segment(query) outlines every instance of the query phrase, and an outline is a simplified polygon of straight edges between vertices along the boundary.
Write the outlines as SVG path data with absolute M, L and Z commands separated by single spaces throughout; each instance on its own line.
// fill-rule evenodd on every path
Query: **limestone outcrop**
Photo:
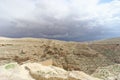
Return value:
M 100 80 L 102 79 L 95 78 L 88 75 L 83 72 L 79 71 L 67 71 L 61 68 L 56 67 L 51 65 L 52 66 L 48 65 L 50 66 L 45 66 L 41 64 L 37 63 L 26 63 L 22 65 L 20 65 L 16 63 L 11 63 L 1 66 L 0 67 L 0 80 Z

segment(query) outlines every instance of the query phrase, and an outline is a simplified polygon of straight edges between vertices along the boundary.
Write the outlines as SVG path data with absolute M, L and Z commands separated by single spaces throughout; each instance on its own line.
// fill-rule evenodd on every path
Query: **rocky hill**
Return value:
M 98 67 L 102 67 L 117 64 L 115 63 L 119 64 L 120 62 L 120 47 L 119 42 L 115 43 L 117 42 L 115 41 L 120 41 L 120 39 L 108 40 L 97 41 L 91 42 L 70 42 L 55 40 L 42 39 L 32 38 L 11 39 L 9 39 L 11 38 L 1 38 L 0 41 L 0 63 L 1 65 L 12 62 L 16 62 L 21 65 L 25 63 L 31 62 L 35 62 L 40 63 L 44 61 L 49 60 L 44 64 L 51 64 L 54 66 L 62 68 L 68 71 L 74 71 L 72 70 L 82 71 L 90 75 L 94 73 Z M 110 43 L 107 43 L 108 42 Z

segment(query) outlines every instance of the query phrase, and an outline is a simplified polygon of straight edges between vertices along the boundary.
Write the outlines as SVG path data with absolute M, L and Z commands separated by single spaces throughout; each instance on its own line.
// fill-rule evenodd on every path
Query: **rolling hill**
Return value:
M 90 42 L 70 42 L 55 40 L 44 39 L 34 38 L 18 38 L 14 39 L 6 38 L 1 38 L 0 41 L 0 65 L 1 65 L 12 62 L 16 62 L 20 64 L 23 64 L 29 62 L 37 62 L 39 63 L 46 60 L 48 60 L 52 61 L 50 63 L 54 66 L 56 66 L 64 69 L 68 71 L 76 70 L 81 71 L 82 71 L 88 74 L 92 74 L 98 67 L 102 67 L 117 64 L 115 63 L 119 64 L 120 62 L 120 46 L 119 44 L 120 38 L 105 40 Z M 49 65 L 49 61 L 48 62 Z

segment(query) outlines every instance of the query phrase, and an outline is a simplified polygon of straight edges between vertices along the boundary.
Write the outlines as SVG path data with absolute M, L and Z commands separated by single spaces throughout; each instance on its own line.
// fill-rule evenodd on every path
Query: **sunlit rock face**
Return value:
M 24 69 L 26 68 L 22 67 L 16 63 L 11 63 L 9 64 L 5 64 L 7 65 L 0 66 L 0 80 L 36 80 L 34 79 L 30 76 L 28 71 Z
M 67 71 L 61 68 L 50 65 L 48 65 L 46 66 L 39 63 L 26 63 L 22 65 L 20 65 L 16 63 L 8 63 L 10 64 L 6 64 L 2 66 L 0 66 L 0 80 L 119 80 L 120 78 L 120 64 L 110 65 L 112 66 L 101 67 L 96 70 L 91 76 L 84 73 L 85 72 L 79 71 Z
M 83 72 L 75 71 L 67 71 L 61 68 L 56 67 L 52 66 L 44 66 L 40 64 L 36 63 L 28 63 L 21 65 L 20 65 L 16 63 L 11 63 L 1 66 L 0 67 L 0 80 L 64 80 L 62 79 L 67 80 L 101 80 L 97 78 L 94 78 L 88 75 Z

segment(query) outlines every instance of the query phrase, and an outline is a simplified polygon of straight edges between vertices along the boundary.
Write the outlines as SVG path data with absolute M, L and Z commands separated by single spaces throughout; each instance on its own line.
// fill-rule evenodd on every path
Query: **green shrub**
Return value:
M 5 66 L 5 69 L 10 69 L 15 68 L 15 64 L 9 64 Z

